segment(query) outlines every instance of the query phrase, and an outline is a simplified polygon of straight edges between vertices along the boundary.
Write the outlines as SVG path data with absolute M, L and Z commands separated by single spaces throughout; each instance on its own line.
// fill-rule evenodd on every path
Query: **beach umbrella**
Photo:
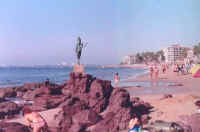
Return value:
M 193 74 L 194 73 L 199 69 L 200 65 L 199 64 L 194 66 L 190 69 L 190 71 L 189 72 Z
M 196 78 L 200 78 L 200 65 L 197 70 L 191 75 Z

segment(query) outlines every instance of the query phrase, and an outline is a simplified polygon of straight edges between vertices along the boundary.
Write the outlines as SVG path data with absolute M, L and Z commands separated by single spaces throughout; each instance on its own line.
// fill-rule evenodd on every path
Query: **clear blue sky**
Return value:
M 79 35 L 86 41 L 89 43 L 82 56 L 82 63 L 96 64 L 114 64 L 119 63 L 123 56 L 140 51 L 155 51 L 174 43 L 179 43 L 187 46 L 191 46 L 196 43 L 200 42 L 200 0 L 95 0 L 25 0 L 7 0 L 1 1 L 0 8 L 0 65 L 4 64 L 9 65 L 22 65 L 45 64 L 55 64 L 63 62 L 71 63 L 75 61 L 75 55 L 74 51 L 76 39 Z

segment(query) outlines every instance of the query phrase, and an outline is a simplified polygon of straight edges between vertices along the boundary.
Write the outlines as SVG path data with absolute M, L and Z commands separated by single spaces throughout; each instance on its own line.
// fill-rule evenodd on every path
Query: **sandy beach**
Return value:
M 193 103 L 197 100 L 200 99 L 200 92 L 199 84 L 200 78 L 193 78 L 191 74 L 182 75 L 178 75 L 171 70 L 173 69 L 168 69 L 168 70 L 165 74 L 161 73 L 160 72 L 159 79 L 156 81 L 152 81 L 149 76 L 148 74 L 143 75 L 131 80 L 128 81 L 133 82 L 148 82 L 153 83 L 155 84 L 160 82 L 167 83 L 167 85 L 161 86 L 151 85 L 148 87 L 132 87 L 126 88 L 132 96 L 136 96 L 140 98 L 145 101 L 149 102 L 154 108 L 153 107 L 153 112 L 149 113 L 152 119 L 150 121 L 160 120 L 171 121 L 175 121 L 179 120 L 179 116 L 182 115 L 189 115 L 196 112 L 196 107 Z M 141 94 L 141 93 L 137 95 L 133 94 L 137 91 L 146 90 L 150 89 L 153 90 L 152 91 L 152 92 Z M 170 94 L 174 97 L 171 98 L 163 99 L 164 94 Z M 162 89 L 162 91 L 158 92 L 160 89 Z M 174 83 L 172 84 L 170 86 L 170 83 Z

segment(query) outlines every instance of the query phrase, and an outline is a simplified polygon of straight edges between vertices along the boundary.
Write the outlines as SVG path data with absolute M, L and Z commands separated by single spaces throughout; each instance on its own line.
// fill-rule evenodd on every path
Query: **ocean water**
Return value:
M 69 73 L 73 71 L 72 67 L 0 67 L 0 88 L 16 86 L 23 85 L 24 83 L 35 82 L 42 82 L 48 78 L 49 78 L 51 82 L 59 84 L 64 82 L 69 79 Z M 85 69 L 86 73 L 91 74 L 95 77 L 100 78 L 105 80 L 109 80 L 113 81 L 113 77 L 116 72 L 118 72 L 122 81 L 125 80 L 132 78 L 145 73 L 146 72 L 148 72 L 144 69 L 122 68 L 112 68 L 92 67 L 85 67 Z

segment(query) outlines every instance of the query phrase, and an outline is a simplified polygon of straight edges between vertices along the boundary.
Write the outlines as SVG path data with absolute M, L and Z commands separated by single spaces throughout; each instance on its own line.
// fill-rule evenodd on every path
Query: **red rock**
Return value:
M 0 104 L 0 119 L 8 118 L 12 118 L 16 115 L 19 114 L 19 113 L 21 109 L 21 107 L 20 107 L 16 104 L 12 102 L 3 102 L 1 103 Z
M 39 87 L 43 84 L 39 83 L 25 83 L 24 85 L 24 89 L 31 90 L 33 90 L 37 88 L 41 88 Z
M 130 97 L 128 92 L 124 89 L 114 89 L 114 90 L 111 95 L 109 102 L 108 108 L 106 108 L 110 111 L 117 113 L 117 111 L 123 107 L 132 107 L 132 105 L 130 101 Z
M 0 88 L 0 98 L 4 98 L 9 97 L 7 98 L 12 97 L 16 97 L 17 94 L 13 88 Z
M 62 110 L 59 114 L 55 116 L 55 120 L 59 126 L 62 131 L 65 130 L 66 132 L 69 131 L 69 130 L 72 126 L 72 118 L 75 114 L 87 109 L 88 109 L 88 106 L 82 101 L 78 98 L 71 98 L 64 102 L 64 104 L 62 106 Z
M 33 98 L 34 104 L 32 106 L 35 110 L 36 108 L 38 112 L 38 109 L 40 112 L 40 109 L 43 110 L 55 108 L 59 106 L 59 105 L 63 103 L 68 99 L 69 99 L 69 97 L 61 95 L 54 96 L 48 95 L 43 95 L 39 97 L 38 97 L 34 99 Z
M 0 132 L 2 131 L 3 132 L 31 132 L 28 127 L 23 125 L 19 123 L 12 123 L 0 122 Z
M 98 113 L 99 113 L 103 112 L 106 108 L 108 104 L 109 100 L 109 98 L 113 89 L 112 85 L 111 87 L 111 83 L 110 81 L 106 81 L 97 79 L 93 81 L 91 85 L 90 90 L 89 96 L 90 96 L 89 100 L 89 104 L 92 109 Z
M 88 127 L 95 124 L 101 120 L 102 119 L 100 115 L 98 115 L 95 111 L 91 110 L 85 110 L 81 111 L 77 113 L 72 117 L 73 121 L 73 123 L 77 124 L 81 124 Z

